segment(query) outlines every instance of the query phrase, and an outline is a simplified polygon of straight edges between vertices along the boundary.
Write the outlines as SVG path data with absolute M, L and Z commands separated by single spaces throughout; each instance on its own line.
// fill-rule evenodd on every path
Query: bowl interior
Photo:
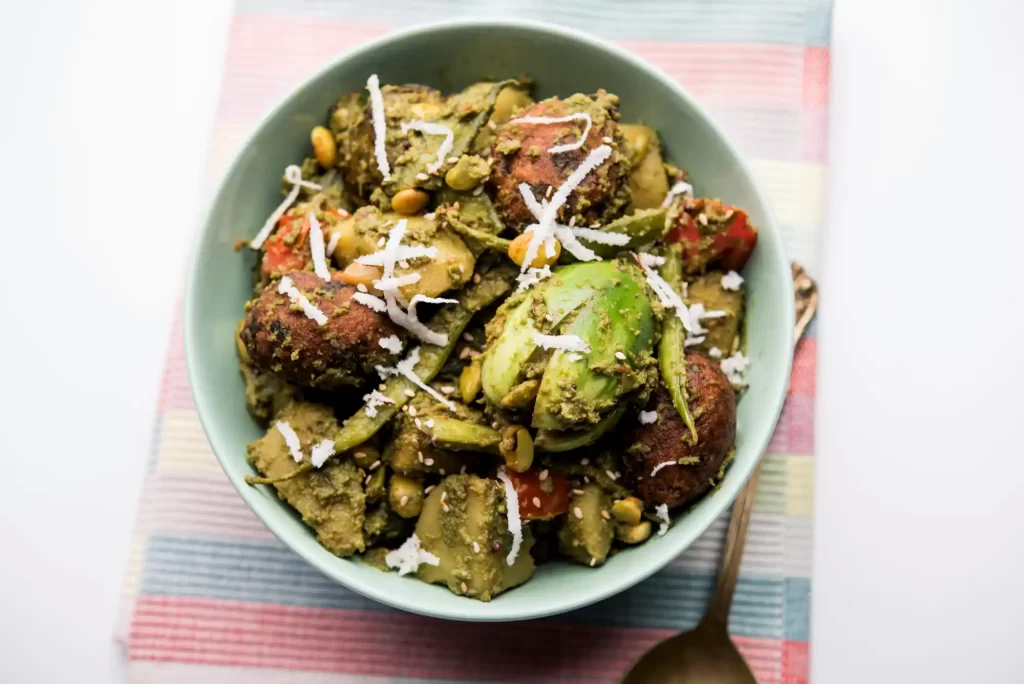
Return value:
M 278 537 L 319 570 L 357 592 L 399 608 L 440 617 L 483 621 L 522 619 L 566 611 L 617 593 L 661 568 L 695 540 L 732 502 L 766 447 L 784 398 L 790 368 L 793 318 L 789 268 L 768 209 L 747 166 L 703 111 L 672 81 L 645 62 L 614 46 L 556 27 L 516 22 L 480 21 L 426 27 L 395 34 L 343 56 L 300 86 L 263 120 L 227 172 L 212 203 L 196 247 L 186 296 L 185 346 L 194 397 L 206 434 L 226 473 L 251 508 Z M 451 92 L 477 80 L 527 74 L 536 78 L 539 98 L 605 89 L 622 97 L 622 121 L 643 121 L 659 130 L 668 160 L 689 170 L 698 197 L 707 194 L 745 208 L 761 231 L 760 242 L 744 274 L 748 283 L 748 355 L 754 361 L 747 375 L 750 386 L 738 406 L 737 456 L 721 488 L 676 519 L 666 536 L 619 554 L 598 570 L 559 563 L 543 566 L 528 583 L 485 604 L 453 595 L 446 590 L 335 557 L 318 545 L 312 533 L 267 487 L 248 487 L 241 480 L 253 471 L 246 461 L 245 445 L 263 433 L 246 411 L 232 335 L 250 291 L 251 255 L 234 252 L 234 241 L 254 235 L 278 202 L 281 171 L 308 153 L 310 127 L 324 121 L 329 107 L 342 93 L 363 88 L 370 73 L 378 73 L 382 83 L 424 83 Z

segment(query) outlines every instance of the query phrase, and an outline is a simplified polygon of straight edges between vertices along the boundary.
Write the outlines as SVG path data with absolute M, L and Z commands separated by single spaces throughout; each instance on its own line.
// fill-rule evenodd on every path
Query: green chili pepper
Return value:
M 666 313 L 658 353 L 659 365 L 662 379 L 682 420 L 689 429 L 693 444 L 697 444 L 698 438 L 694 418 L 689 408 L 686 387 L 686 368 L 684 346 L 685 337 L 682 322 L 678 317 L 670 313 Z M 665 262 L 660 270 L 660 275 L 678 294 L 681 290 L 682 282 L 682 248 L 678 242 L 668 246 L 665 255 Z

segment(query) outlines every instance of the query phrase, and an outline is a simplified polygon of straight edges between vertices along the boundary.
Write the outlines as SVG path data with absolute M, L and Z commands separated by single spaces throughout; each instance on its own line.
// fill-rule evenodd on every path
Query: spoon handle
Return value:
M 734 503 L 715 588 L 703 621 L 726 628 L 735 588 L 737 582 L 758 483 L 760 477 L 761 467 L 760 462 Z
M 760 461 L 747 483 L 735 501 L 714 592 L 702 622 L 726 628 L 744 549 L 761 469 Z M 809 323 L 816 314 L 818 303 L 817 285 L 800 264 L 792 262 L 792 273 L 797 317 L 794 339 L 794 346 L 799 343 Z

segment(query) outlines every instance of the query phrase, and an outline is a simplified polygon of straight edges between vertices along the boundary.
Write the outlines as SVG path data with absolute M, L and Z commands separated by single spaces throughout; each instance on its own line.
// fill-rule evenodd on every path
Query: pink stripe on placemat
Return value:
M 789 394 L 793 396 L 815 396 L 816 372 L 817 340 L 813 338 L 806 338 L 799 343 L 795 351 L 791 373 Z
M 445 621 L 396 613 L 310 608 L 194 598 L 175 598 L 143 595 L 138 600 L 130 634 L 129 654 L 132 659 L 219 664 L 246 667 L 296 668 L 354 674 L 524 682 L 576 681 L 615 682 L 638 656 L 673 632 L 666 630 L 598 627 L 547 620 L 524 623 L 478 624 Z M 735 640 L 762 682 L 801 681 L 791 677 L 779 655 L 786 642 L 748 637 Z
M 192 409 L 194 406 L 190 387 L 188 383 L 183 343 L 182 310 L 180 304 L 175 310 L 175 314 L 170 333 L 167 355 L 162 378 L 160 395 L 158 401 L 158 412 L 162 414 L 171 409 Z
M 786 400 L 774 433 L 767 449 L 768 453 L 783 454 L 813 454 L 814 428 L 814 397 L 802 395 L 790 395 Z

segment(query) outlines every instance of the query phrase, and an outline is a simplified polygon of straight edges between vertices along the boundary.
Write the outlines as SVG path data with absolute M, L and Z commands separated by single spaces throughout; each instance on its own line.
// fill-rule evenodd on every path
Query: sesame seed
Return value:
M 416 417 L 417 413 L 417 411 L 415 407 L 410 405 L 409 410 L 409 415 L 413 417 Z
M 415 397 L 415 393 L 414 391 L 410 389 L 405 389 L 404 392 L 405 396 L 411 398 Z
M 417 451 L 417 458 L 420 463 L 424 462 L 424 457 L 421 451 Z
M 408 405 L 403 405 L 401 409 L 402 412 L 404 413 L 408 413 Z
M 591 558 L 590 563 L 589 562 L 590 567 L 594 567 L 596 563 L 596 558 Z
M 545 199 L 550 199 L 553 193 L 553 186 L 549 185 L 545 193 Z
M 387 385 L 383 383 L 382 383 L 378 385 L 378 389 L 381 391 L 385 391 L 387 389 Z
M 451 156 L 453 157 L 448 157 L 446 161 L 451 164 L 455 164 L 459 161 L 459 157 Z
M 465 464 L 461 466 L 460 470 L 460 474 L 465 474 L 467 469 L 467 467 Z
M 435 425 L 435 421 L 432 419 L 428 419 L 425 424 L 426 424 L 427 428 L 433 428 Z
M 603 519 L 607 520 L 611 518 L 607 510 L 601 510 L 600 513 Z
M 442 509 L 444 512 L 448 512 L 449 511 L 449 507 L 446 503 L 442 502 L 441 505 Z
M 463 339 L 468 342 L 473 342 L 474 338 L 473 337 L 469 332 L 465 332 L 462 336 Z
M 444 394 L 450 394 L 454 392 L 454 387 L 450 386 L 443 386 L 440 391 Z
M 356 452 L 353 454 L 354 458 L 359 459 L 365 458 L 366 456 L 365 452 Z
M 415 417 L 414 422 L 417 429 L 421 429 L 422 427 L 422 423 L 420 419 Z
M 487 127 L 492 130 L 496 130 L 497 126 L 496 124 L 493 120 L 489 120 L 487 124 Z
M 446 499 L 447 493 L 446 489 L 445 491 L 443 491 L 441 495 L 440 500 L 443 503 Z
M 402 268 L 409 268 L 409 264 L 407 260 L 400 260 L 398 265 Z
M 581 465 L 585 466 L 589 464 L 589 459 L 587 458 L 582 458 L 580 462 L 582 464 Z
M 366 476 L 364 484 L 368 486 L 372 478 L 372 476 Z
M 708 226 L 708 220 L 705 214 L 704 213 L 700 213 L 697 218 L 700 223 L 704 226 Z
M 434 459 L 432 458 L 428 458 L 423 461 L 426 466 L 432 466 L 434 463 Z
M 626 357 L 624 353 L 620 351 L 619 351 L 615 353 L 615 357 L 620 360 L 626 360 Z
M 541 504 L 541 502 L 540 498 L 536 496 L 532 498 L 532 502 L 535 507 L 540 508 Z
M 540 472 L 539 477 L 539 481 L 543 481 L 547 479 L 549 473 L 548 469 L 545 469 Z
M 425 173 L 421 172 L 417 174 L 416 175 L 415 179 L 423 181 L 428 180 L 429 176 Z
M 474 273 L 472 280 L 476 284 L 480 283 L 482 279 L 479 273 Z
M 471 355 L 473 350 L 468 347 L 464 347 L 459 355 L 460 360 L 464 360 Z
M 466 583 L 463 581 L 460 586 L 463 593 L 467 593 L 468 589 Z
M 588 476 L 584 475 L 583 478 L 584 483 L 588 484 L 590 483 L 590 479 Z
M 606 136 L 602 138 L 602 142 L 606 144 L 611 144 L 613 141 L 611 137 L 607 136 Z
M 572 492 L 575 495 L 582 495 L 585 493 L 584 490 L 578 489 L 573 489 Z
M 435 212 L 431 212 L 429 213 L 425 213 L 423 216 L 424 219 L 429 220 L 431 221 L 435 219 Z
M 576 222 L 577 217 L 574 214 L 570 219 L 568 223 L 569 228 L 570 227 L 574 227 Z
M 454 204 L 453 202 L 452 208 L 455 210 L 459 210 L 460 208 L 460 204 L 459 202 L 455 202 Z
M 476 197 L 480 196 L 483 192 L 484 190 L 484 186 L 480 185 L 475 188 L 472 192 L 472 196 Z
M 480 547 L 478 543 L 479 542 L 474 541 L 472 545 L 472 546 L 474 553 L 479 553 L 480 551 Z
M 400 500 L 399 503 L 400 506 L 405 506 L 408 502 L 409 498 L 408 495 L 403 495 Z
M 583 514 L 581 508 L 577 506 L 578 507 L 574 507 L 573 511 L 574 515 L 577 519 L 581 519 L 583 518 Z
M 379 247 L 383 247 L 386 243 L 386 238 L 382 237 L 378 240 L 377 245 Z
M 616 474 L 610 470 L 606 470 L 605 472 L 608 477 L 613 480 L 613 481 L 617 479 Z
M 594 229 L 598 229 L 601 228 L 601 224 L 599 222 L 595 222 L 591 224 L 590 227 Z
M 360 283 L 356 285 L 359 292 L 366 293 L 368 292 L 368 289 L 364 284 Z
M 446 472 L 444 468 L 440 468 L 439 470 L 439 474 L 443 476 L 447 473 Z
M 459 265 L 458 263 L 458 269 L 460 273 L 464 273 L 465 269 L 465 268 L 464 264 L 460 263 Z
M 435 485 L 430 485 L 424 488 L 424 495 L 426 495 L 430 493 L 435 487 Z
M 377 458 L 369 467 L 369 471 L 371 471 L 371 472 L 377 468 L 381 465 L 381 461 Z
M 491 425 L 492 429 L 496 429 L 495 430 L 499 429 L 500 425 L 497 421 L 493 421 Z

